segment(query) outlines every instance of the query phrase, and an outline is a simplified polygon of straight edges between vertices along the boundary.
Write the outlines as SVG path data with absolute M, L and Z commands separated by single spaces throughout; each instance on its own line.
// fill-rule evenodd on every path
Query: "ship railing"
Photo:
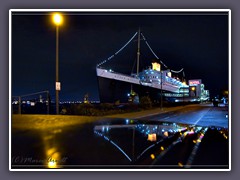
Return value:
M 136 78 L 139 79 L 139 77 L 135 76 L 133 76 L 121 73 L 110 70 L 108 70 L 104 68 L 98 68 L 104 70 L 105 70 L 109 73 L 116 74 L 128 77 L 132 78 Z

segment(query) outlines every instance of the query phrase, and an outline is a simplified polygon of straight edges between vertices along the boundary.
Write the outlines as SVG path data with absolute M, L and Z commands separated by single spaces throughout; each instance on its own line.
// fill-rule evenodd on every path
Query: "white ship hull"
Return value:
M 167 82 L 166 81 L 161 83 L 161 81 L 153 83 L 142 82 L 138 77 L 134 77 L 114 72 L 113 71 L 100 68 L 96 68 L 99 86 L 99 89 L 100 101 L 104 103 L 113 103 L 117 101 L 123 102 L 123 103 L 128 101 L 128 94 L 130 93 L 131 89 L 139 95 L 139 97 L 149 95 L 154 102 L 159 102 L 162 94 L 163 95 L 163 97 L 166 92 L 168 94 L 168 98 L 175 97 L 179 95 L 181 95 L 180 92 L 180 86 L 175 85 Z

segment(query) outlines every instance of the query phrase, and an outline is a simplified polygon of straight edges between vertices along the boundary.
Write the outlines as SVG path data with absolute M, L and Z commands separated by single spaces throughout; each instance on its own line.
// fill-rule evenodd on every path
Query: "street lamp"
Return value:
M 59 80 L 59 52 L 58 53 L 59 49 L 59 26 L 62 24 L 63 20 L 62 16 L 58 13 L 55 13 L 53 16 L 53 21 L 56 26 L 56 114 L 59 114 L 59 92 L 61 88 L 61 86 Z

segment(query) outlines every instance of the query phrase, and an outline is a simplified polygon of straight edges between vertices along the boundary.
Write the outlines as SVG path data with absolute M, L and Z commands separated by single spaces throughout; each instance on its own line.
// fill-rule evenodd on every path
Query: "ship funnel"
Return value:
M 161 65 L 159 63 L 155 62 L 153 63 L 152 64 L 152 70 L 155 70 L 160 72 L 161 70 Z

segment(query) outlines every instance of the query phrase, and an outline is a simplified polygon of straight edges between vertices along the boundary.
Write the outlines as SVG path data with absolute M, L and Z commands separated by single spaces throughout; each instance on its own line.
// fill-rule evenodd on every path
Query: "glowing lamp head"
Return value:
M 63 19 L 61 15 L 57 13 L 53 15 L 53 20 L 54 24 L 58 26 L 62 24 Z

